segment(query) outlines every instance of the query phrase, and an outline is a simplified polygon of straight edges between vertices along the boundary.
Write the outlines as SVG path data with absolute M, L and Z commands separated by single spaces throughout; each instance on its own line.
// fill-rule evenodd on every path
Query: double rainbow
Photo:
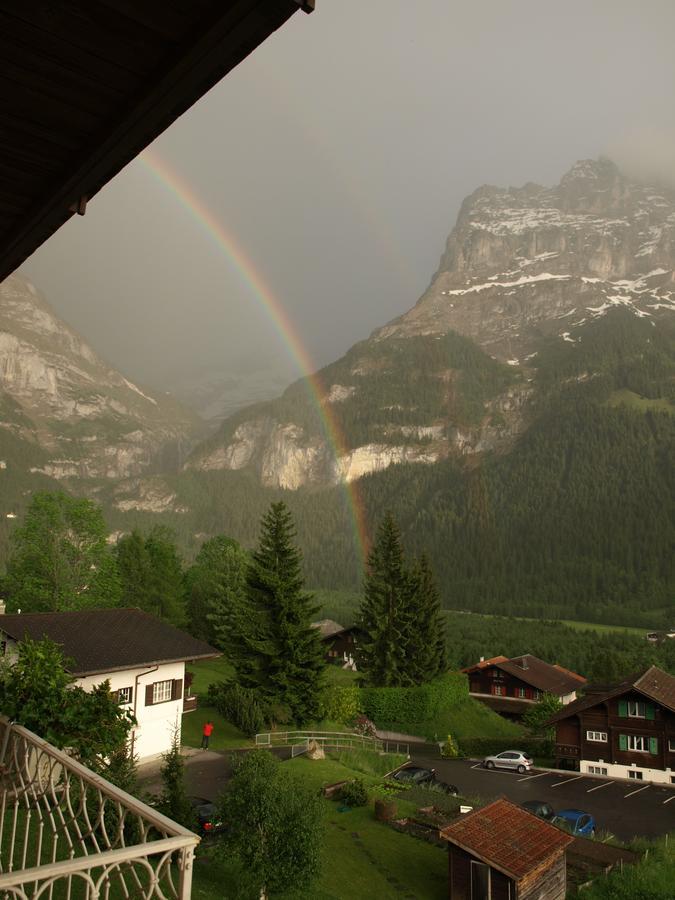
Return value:
M 327 443 L 336 462 L 348 452 L 345 437 L 329 403 L 324 402 L 327 395 L 326 388 L 283 305 L 232 233 L 227 231 L 222 223 L 173 167 L 158 155 L 156 151 L 146 149 L 139 158 L 145 169 L 170 193 L 217 247 L 245 285 L 252 296 L 272 322 L 287 353 L 304 374 L 303 380 L 309 399 L 316 411 Z M 356 481 L 342 483 L 342 488 L 353 531 L 355 548 L 358 563 L 362 567 L 367 553 L 368 537 L 364 505 Z

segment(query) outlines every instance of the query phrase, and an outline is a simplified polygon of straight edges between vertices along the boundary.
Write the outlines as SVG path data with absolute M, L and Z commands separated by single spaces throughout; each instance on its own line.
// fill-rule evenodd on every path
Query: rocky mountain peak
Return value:
M 375 333 L 375 339 L 447 333 L 450 329 L 472 338 L 497 359 L 517 364 L 532 350 L 535 339 L 567 316 L 574 316 L 557 330 L 561 339 L 573 339 L 573 329 L 621 304 L 639 316 L 657 317 L 675 309 L 675 192 L 627 179 L 609 159 L 579 160 L 552 189 L 529 183 L 520 188 L 481 187 L 465 200 L 431 285 L 412 310 Z

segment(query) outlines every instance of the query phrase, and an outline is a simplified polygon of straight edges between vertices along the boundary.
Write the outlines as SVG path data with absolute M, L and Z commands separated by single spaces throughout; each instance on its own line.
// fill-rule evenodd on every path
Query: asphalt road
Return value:
M 632 783 L 571 773 L 562 774 L 534 769 L 523 776 L 507 770 L 486 770 L 478 763 L 465 760 L 447 760 L 413 756 L 414 764 L 435 768 L 439 779 L 457 786 L 461 795 L 491 799 L 502 796 L 519 803 L 528 800 L 540 800 L 550 803 L 554 809 L 577 808 L 594 815 L 599 830 L 611 832 L 620 839 L 627 840 L 636 835 L 654 837 L 675 829 L 675 786 L 658 786 L 636 782 Z

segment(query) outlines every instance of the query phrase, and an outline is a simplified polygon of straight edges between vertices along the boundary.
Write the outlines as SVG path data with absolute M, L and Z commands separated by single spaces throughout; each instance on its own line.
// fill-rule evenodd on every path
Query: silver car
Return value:
M 503 752 L 493 756 L 486 757 L 483 762 L 483 766 L 488 769 L 498 768 L 515 769 L 518 773 L 523 774 L 531 769 L 533 762 L 532 758 L 524 752 L 515 750 Z

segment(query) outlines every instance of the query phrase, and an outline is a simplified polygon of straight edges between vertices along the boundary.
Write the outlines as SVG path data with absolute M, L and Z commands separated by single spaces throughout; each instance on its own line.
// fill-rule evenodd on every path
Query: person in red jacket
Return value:
M 213 731 L 214 727 L 213 723 L 209 720 L 203 725 L 202 734 L 202 738 L 201 749 L 208 749 L 209 744 L 209 740 Z

